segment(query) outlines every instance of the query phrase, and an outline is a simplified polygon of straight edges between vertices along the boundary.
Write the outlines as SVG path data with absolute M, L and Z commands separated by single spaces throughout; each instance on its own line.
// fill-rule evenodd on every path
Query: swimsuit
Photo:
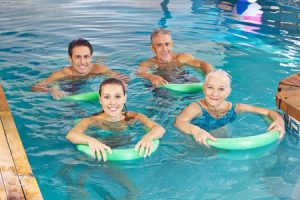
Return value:
M 83 79 L 79 79 L 77 80 L 68 80 L 62 81 L 59 83 L 59 87 L 65 92 L 67 92 L 74 93 L 79 91 L 82 85 L 86 84 L 87 81 Z
M 226 114 L 219 118 L 214 118 L 216 117 L 211 116 L 207 110 L 203 108 L 203 107 L 197 100 L 198 105 L 201 107 L 202 111 L 202 115 L 192 120 L 191 123 L 194 124 L 207 131 L 210 131 L 216 129 L 229 123 L 236 119 L 235 105 L 232 104 L 231 109 L 228 110 Z

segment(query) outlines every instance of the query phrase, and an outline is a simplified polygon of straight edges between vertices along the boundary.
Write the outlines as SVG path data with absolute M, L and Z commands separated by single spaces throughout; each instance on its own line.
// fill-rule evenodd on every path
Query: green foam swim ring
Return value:
M 208 144 L 213 147 L 218 149 L 231 150 L 241 150 L 257 148 L 265 146 L 270 144 L 278 140 L 279 138 L 279 131 L 270 131 L 265 133 L 257 135 L 244 137 L 234 138 L 217 138 L 217 141 L 215 142 L 211 140 L 207 140 Z
M 61 98 L 62 100 L 71 101 L 82 101 L 86 102 L 93 103 L 98 101 L 99 95 L 98 91 L 93 91 L 95 92 L 90 92 L 79 94 L 67 96 L 65 96 Z
M 140 159 L 144 157 L 144 153 L 143 151 L 141 155 L 139 155 L 139 150 L 135 151 L 134 148 L 130 148 L 126 149 L 114 149 L 112 150 L 112 154 L 109 154 L 108 151 L 106 155 L 108 161 L 124 161 Z M 89 147 L 88 145 L 77 145 L 77 148 L 79 151 L 84 153 L 90 157 L 93 157 Z M 152 153 L 157 150 L 157 149 L 159 145 L 159 140 L 157 139 L 155 140 L 153 140 L 153 146 Z
M 159 87 L 164 88 L 165 88 L 173 91 L 185 93 L 194 93 L 201 92 L 203 87 L 203 83 L 188 83 L 178 84 L 170 83 L 168 84 L 162 85 Z

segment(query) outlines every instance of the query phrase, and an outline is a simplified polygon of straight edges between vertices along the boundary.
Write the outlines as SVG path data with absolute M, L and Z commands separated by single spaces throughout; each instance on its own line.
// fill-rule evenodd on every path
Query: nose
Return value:
M 214 96 L 214 97 L 219 95 L 218 91 L 217 90 L 213 90 L 212 92 L 212 96 Z
M 111 105 L 115 104 L 116 101 L 115 98 L 110 98 L 110 103 Z
M 84 63 L 84 58 L 80 58 L 80 60 L 79 60 L 81 64 Z

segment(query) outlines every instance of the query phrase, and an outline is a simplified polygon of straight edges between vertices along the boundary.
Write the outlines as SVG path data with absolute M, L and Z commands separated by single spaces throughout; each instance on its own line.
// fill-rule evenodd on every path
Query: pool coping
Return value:
M 17 199 L 38 200 L 43 199 L 42 195 L 35 177 L 34 176 L 25 151 L 17 129 L 4 92 L 2 85 L 0 83 L 0 161 L 0 199 Z

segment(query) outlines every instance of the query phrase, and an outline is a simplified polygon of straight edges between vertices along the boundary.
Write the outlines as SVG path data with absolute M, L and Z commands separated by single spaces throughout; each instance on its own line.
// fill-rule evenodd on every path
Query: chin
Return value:
M 84 75 L 88 73 L 88 72 L 87 68 L 86 70 L 78 70 L 78 74 L 79 73 Z
M 212 106 L 217 106 L 221 104 L 219 101 L 209 101 L 208 103 Z
M 160 60 L 163 62 L 171 62 L 171 58 L 161 58 Z

